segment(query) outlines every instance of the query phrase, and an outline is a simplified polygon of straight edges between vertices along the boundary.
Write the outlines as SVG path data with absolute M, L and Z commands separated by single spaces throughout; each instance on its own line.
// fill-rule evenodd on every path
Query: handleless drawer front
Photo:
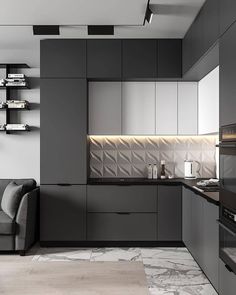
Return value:
M 134 212 L 157 212 L 157 186 L 137 185 L 139 186 L 129 185 L 89 185 L 87 192 L 87 204 L 88 212 L 110 212 L 108 213 L 116 212 L 125 212 L 129 213 Z
M 87 217 L 87 239 L 90 241 L 151 241 L 155 241 L 157 238 L 157 214 L 153 213 L 132 213 L 128 214 L 108 213 L 89 213 Z

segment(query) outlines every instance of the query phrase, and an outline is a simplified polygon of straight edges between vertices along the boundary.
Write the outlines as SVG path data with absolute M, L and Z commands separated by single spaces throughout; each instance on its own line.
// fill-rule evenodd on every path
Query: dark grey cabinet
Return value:
M 190 28 L 186 34 L 183 40 L 183 72 L 184 74 L 194 66 L 217 40 L 219 37 L 219 0 L 207 0 L 197 16 L 194 21 Z
M 236 285 L 236 275 L 232 272 L 231 272 L 225 267 L 225 263 L 220 259 L 219 260 L 219 295 L 235 295 Z
M 203 254 L 204 252 L 203 261 L 203 269 L 206 274 L 217 291 L 218 289 L 218 284 L 219 280 L 218 275 L 218 261 L 217 257 L 219 256 L 219 227 L 217 221 L 219 218 L 219 207 L 203 199 L 203 212 L 204 216 L 203 221 Z
M 182 40 L 180 39 L 159 39 L 157 42 L 157 74 L 158 78 L 181 78 L 182 76 Z
M 216 41 L 219 37 L 219 0 L 207 0 L 204 5 L 203 8 L 202 12 L 203 16 L 203 24 L 204 52 L 206 52 Z
M 122 65 L 121 56 L 122 50 L 121 46 L 122 42 L 121 40 L 87 40 L 87 78 L 106 78 L 110 79 L 114 78 L 121 79 L 121 63 Z
M 142 39 L 136 40 L 138 39 L 128 39 L 122 41 L 122 60 L 123 78 L 129 78 L 133 79 L 138 78 L 153 78 L 157 77 L 157 40 Z
M 163 241 L 182 241 L 182 186 L 169 186 L 159 185 L 158 188 L 158 240 Z
M 86 240 L 86 186 L 84 185 L 61 186 L 55 185 L 41 185 L 40 190 L 40 242 L 47 241 L 77 241 Z
M 41 79 L 41 138 L 40 142 L 41 146 L 41 184 L 56 184 L 60 183 L 79 184 L 85 184 L 87 180 L 87 104 L 87 85 L 86 80 L 80 79 Z
M 236 82 L 235 84 L 236 72 L 236 23 L 220 38 L 220 109 L 220 126 L 222 126 L 230 124 L 234 124 L 236 121 L 236 111 L 235 113 L 236 105 Z
M 236 20 L 236 1 L 234 0 L 219 0 L 220 4 L 219 12 L 220 14 L 220 30 L 221 36 L 229 27 L 229 26 L 233 24 Z
M 192 224 L 191 226 L 192 220 L 192 195 L 193 194 L 190 190 L 183 187 L 182 194 L 182 237 L 183 241 L 188 249 L 191 251 L 192 247 Z
M 155 241 L 157 238 L 157 215 L 154 213 L 127 213 L 123 214 L 119 213 L 88 213 L 87 224 L 87 237 L 89 241 Z
M 44 78 L 86 78 L 86 40 L 74 39 L 62 39 L 58 40 L 53 39 L 53 40 L 41 40 L 40 60 L 41 59 L 40 63 L 41 77 Z
M 217 291 L 218 289 L 218 284 L 219 280 L 218 273 L 219 240 L 219 232 L 217 222 L 218 217 L 219 219 L 219 207 L 214 204 L 210 203 L 206 200 L 200 196 L 189 189 L 183 187 L 183 212 L 182 217 L 183 237 L 183 241 L 190 252 L 209 279 Z
M 203 198 L 196 194 L 193 194 L 192 198 L 192 202 L 191 207 L 192 205 L 191 211 L 192 215 L 191 226 L 191 236 L 192 240 L 191 245 L 192 245 L 191 250 L 191 252 L 194 257 L 200 266 L 202 267 L 204 263 L 204 258 L 203 241 L 204 237 L 203 218 Z
M 157 212 L 157 186 L 136 185 L 122 185 L 118 186 L 114 185 L 89 185 L 88 187 L 87 208 L 88 212 L 129 212 Z

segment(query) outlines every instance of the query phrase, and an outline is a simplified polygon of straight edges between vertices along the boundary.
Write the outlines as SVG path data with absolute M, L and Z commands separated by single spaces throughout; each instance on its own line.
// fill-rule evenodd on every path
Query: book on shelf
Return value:
M 6 130 L 6 124 L 0 124 L 0 130 Z
M 25 130 L 29 130 L 29 126 L 26 124 L 6 124 L 5 127 L 5 129 L 10 131 L 11 130 L 20 130 L 24 131 Z
M 8 107 L 7 106 L 6 102 L 0 102 L 0 109 L 4 109 Z
M 7 100 L 7 102 L 6 103 L 8 108 L 27 108 L 29 104 L 29 102 L 25 100 Z
M 18 73 L 11 73 L 13 74 L 8 74 L 8 78 L 19 79 L 19 78 L 24 79 L 25 77 L 25 75 L 20 73 L 16 74 Z

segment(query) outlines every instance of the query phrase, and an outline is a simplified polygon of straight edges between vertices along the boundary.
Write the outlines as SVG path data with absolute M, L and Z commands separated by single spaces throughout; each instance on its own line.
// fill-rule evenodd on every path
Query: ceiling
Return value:
M 6 60 L 6 53 L 9 60 L 17 62 L 17 54 L 22 59 L 27 51 L 28 56 L 33 56 L 32 60 L 37 60 L 37 65 L 39 62 L 39 40 L 47 38 L 94 38 L 87 35 L 87 25 L 115 25 L 114 36 L 94 36 L 97 38 L 183 38 L 203 4 L 206 0 L 150 0 L 150 6 L 154 14 L 151 25 L 147 23 L 143 26 L 144 17 L 147 4 L 147 0 L 32 0 L 13 0 L 4 2 L 1 6 L 0 13 L 0 61 Z M 60 36 L 33 36 L 32 29 L 32 25 L 40 24 L 42 25 L 57 24 L 61 25 L 60 30 Z

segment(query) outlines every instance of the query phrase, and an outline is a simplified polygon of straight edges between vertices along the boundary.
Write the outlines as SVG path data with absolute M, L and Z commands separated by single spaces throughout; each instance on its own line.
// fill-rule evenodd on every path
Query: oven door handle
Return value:
M 235 233 L 224 225 L 220 220 L 217 220 L 218 223 L 220 227 L 221 227 L 231 234 L 232 236 L 236 237 L 236 233 Z

